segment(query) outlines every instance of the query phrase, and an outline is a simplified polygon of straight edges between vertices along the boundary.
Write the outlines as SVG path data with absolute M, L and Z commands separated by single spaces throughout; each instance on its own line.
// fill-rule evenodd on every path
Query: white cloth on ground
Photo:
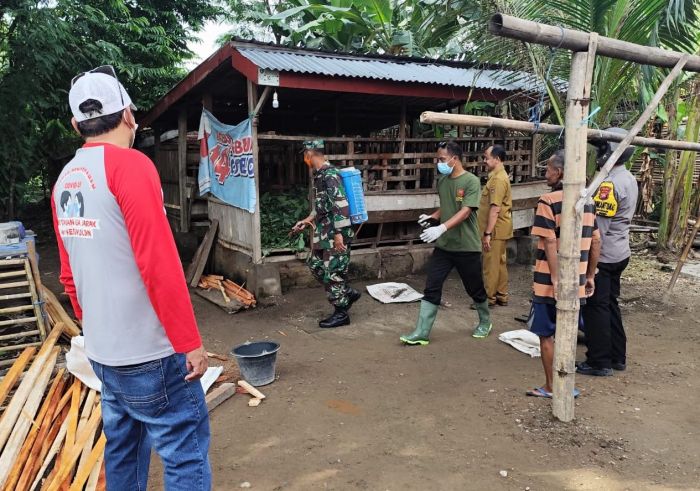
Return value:
M 511 331 L 505 332 L 499 335 L 499 340 L 510 345 L 519 351 L 529 355 L 532 357 L 541 357 L 540 348 L 539 337 L 530 331 L 525 329 Z

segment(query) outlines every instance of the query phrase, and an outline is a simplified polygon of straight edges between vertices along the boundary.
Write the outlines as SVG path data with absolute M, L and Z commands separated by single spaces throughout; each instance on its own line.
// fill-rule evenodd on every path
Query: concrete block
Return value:
M 517 261 L 518 251 L 518 247 L 517 236 L 507 241 L 506 245 L 507 263 L 509 265 L 515 264 Z
M 279 265 L 274 263 L 268 264 L 253 264 L 249 271 L 247 281 L 248 289 L 252 291 L 256 297 L 263 297 L 278 296 L 282 294 L 282 286 Z

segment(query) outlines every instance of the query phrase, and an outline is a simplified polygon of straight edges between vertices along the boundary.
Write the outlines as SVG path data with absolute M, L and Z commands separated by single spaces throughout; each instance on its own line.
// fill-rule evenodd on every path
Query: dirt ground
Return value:
M 531 273 L 527 267 L 511 267 L 512 302 L 494 311 L 494 331 L 486 341 L 469 337 L 476 317 L 457 277 L 449 278 L 443 297 L 453 305 L 440 311 L 429 347 L 403 347 L 397 337 L 412 329 L 419 305 L 381 305 L 366 294 L 352 309 L 352 326 L 322 331 L 316 321 L 330 310 L 321 289 L 294 290 L 276 300 L 274 305 L 230 316 L 195 294 L 191 296 L 207 350 L 227 354 L 232 347 L 247 340 L 273 339 L 281 344 L 277 365 L 278 381 L 262 389 L 268 397 L 258 408 L 247 407 L 248 395 L 237 395 L 211 413 L 212 440 L 210 455 L 217 491 L 248 487 L 263 490 L 591 490 L 623 490 L 700 489 L 700 393 L 697 375 L 700 356 L 700 285 L 681 278 L 670 306 L 659 302 L 670 276 L 651 258 L 635 258 L 623 279 L 623 308 L 629 340 L 629 368 L 608 378 L 576 377 L 583 394 L 576 403 L 576 421 L 567 425 L 552 420 L 549 401 L 524 396 L 525 390 L 543 383 L 540 360 L 523 354 L 498 341 L 498 333 L 524 327 L 513 317 L 527 312 Z M 56 253 L 50 242 L 40 246 L 45 283 L 58 290 Z M 150 488 L 162 489 L 161 467 L 154 458 Z M 424 277 L 403 278 L 420 291 Z M 579 344 L 579 360 L 585 349 Z

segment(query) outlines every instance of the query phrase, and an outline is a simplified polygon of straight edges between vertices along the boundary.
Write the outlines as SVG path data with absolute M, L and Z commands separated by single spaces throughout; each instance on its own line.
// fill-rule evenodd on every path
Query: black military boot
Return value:
M 319 322 L 319 326 L 322 328 L 333 328 L 342 326 L 350 324 L 350 318 L 345 308 L 336 307 L 333 314 L 327 318 Z
M 348 305 L 346 309 L 350 309 L 350 308 L 356 301 L 360 299 L 362 295 L 360 291 L 356 290 L 353 288 L 349 287 L 349 293 L 348 295 L 349 301 Z

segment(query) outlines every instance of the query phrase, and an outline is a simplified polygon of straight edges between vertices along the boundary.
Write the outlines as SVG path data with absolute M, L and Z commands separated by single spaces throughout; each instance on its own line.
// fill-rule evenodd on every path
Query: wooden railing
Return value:
M 435 191 L 437 175 L 435 168 L 437 146 L 441 139 L 431 138 L 386 139 L 368 138 L 328 137 L 324 139 L 327 158 L 337 166 L 353 166 L 362 172 L 366 193 L 415 193 Z M 259 134 L 258 138 L 260 143 L 261 182 L 271 184 L 271 188 L 283 188 L 308 184 L 308 174 L 305 170 L 299 150 L 303 141 L 320 137 L 308 136 L 289 136 Z M 505 139 L 507 155 L 506 167 L 514 183 L 526 182 L 535 176 L 533 152 L 533 138 L 529 136 L 518 136 Z M 469 137 L 455 140 L 463 147 L 463 161 L 469 170 L 482 177 L 488 174 L 482 159 L 484 150 L 493 143 L 503 143 L 501 139 L 486 137 Z

